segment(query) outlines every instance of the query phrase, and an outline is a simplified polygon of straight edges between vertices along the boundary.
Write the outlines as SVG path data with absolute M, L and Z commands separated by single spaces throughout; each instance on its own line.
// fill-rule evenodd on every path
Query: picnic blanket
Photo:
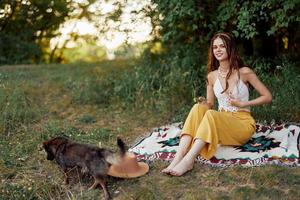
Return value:
M 268 164 L 272 164 L 294 166 L 300 166 L 299 160 L 300 154 L 300 125 L 286 124 L 269 125 L 257 124 L 256 127 L 256 132 L 248 142 L 242 146 L 225 146 L 219 145 L 215 156 L 208 161 L 200 156 L 196 159 L 199 162 L 212 165 L 213 166 L 220 166 L 222 167 L 235 165 L 250 166 L 258 166 Z M 153 131 L 130 148 L 129 151 L 137 155 L 138 160 L 156 160 L 156 159 L 168 161 L 172 160 L 174 157 L 179 144 L 181 130 L 182 128 L 182 123 L 176 123 L 153 129 Z

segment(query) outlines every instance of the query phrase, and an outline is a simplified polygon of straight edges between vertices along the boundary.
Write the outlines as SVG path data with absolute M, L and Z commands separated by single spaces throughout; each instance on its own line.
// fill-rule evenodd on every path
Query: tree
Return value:
M 67 1 L 51 0 L 36 1 L 34 0 L 4 0 L 0 2 L 0 64 L 6 63 L 10 64 L 24 62 L 31 63 L 40 61 L 43 57 L 45 38 L 49 38 L 53 37 L 53 31 L 57 29 L 62 22 L 63 22 L 70 11 Z
M 213 5 L 210 1 L 195 1 L 157 0 L 152 0 L 153 3 L 157 4 L 158 13 L 162 15 L 160 24 L 162 28 L 160 33 L 166 45 L 170 44 L 174 45 L 175 43 L 186 44 L 188 40 L 197 45 L 203 46 L 203 44 L 207 44 L 212 34 L 218 31 L 223 31 L 232 32 L 243 44 L 247 43 L 248 49 L 246 49 L 246 54 L 259 56 L 273 57 L 284 52 L 295 54 L 299 53 L 299 40 L 300 0 L 290 0 L 250 1 L 241 1 L 237 0 L 219 1 L 214 1 Z
M 248 49 L 247 54 L 273 58 L 283 53 L 298 54 L 299 50 L 299 45 L 300 39 L 299 35 L 300 9 L 300 0 L 288 0 L 250 1 L 244 1 L 232 0 L 223 2 L 219 5 L 218 9 L 216 21 L 221 24 L 220 29 L 233 32 L 235 36 L 244 41 L 250 40 L 250 44 L 253 48 L 252 51 Z M 245 47 L 249 47 L 249 41 L 243 46 Z

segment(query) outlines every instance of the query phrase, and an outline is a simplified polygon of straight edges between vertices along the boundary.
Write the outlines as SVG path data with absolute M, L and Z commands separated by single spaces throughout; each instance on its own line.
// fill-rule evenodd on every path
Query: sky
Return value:
M 71 31 L 77 32 L 80 36 L 81 35 L 89 34 L 97 36 L 97 41 L 96 41 L 99 46 L 104 46 L 107 50 L 107 52 L 111 52 L 116 49 L 126 41 L 130 44 L 134 44 L 143 42 L 151 40 L 151 25 L 150 18 L 144 17 L 143 14 L 135 14 L 131 13 L 131 11 L 140 9 L 144 6 L 150 4 L 150 0 L 127 0 L 127 3 L 120 18 L 121 18 L 121 22 L 120 29 L 116 29 L 117 24 L 113 20 L 107 22 L 110 28 L 105 35 L 101 34 L 96 28 L 97 24 L 103 26 L 104 23 L 103 18 L 94 18 L 93 21 L 88 21 L 87 19 L 68 21 L 61 25 L 58 31 L 62 34 L 58 37 L 51 39 L 51 48 L 54 48 L 58 42 L 58 47 L 62 46 L 65 40 L 69 40 Z M 114 0 L 108 1 L 99 0 L 89 8 L 91 12 L 101 12 L 101 14 L 108 14 L 114 11 L 115 7 L 113 4 L 115 2 Z M 72 42 L 68 42 L 66 47 L 71 48 L 76 46 L 76 43 Z M 75 0 L 78 2 L 85 2 L 85 0 Z M 123 33 L 125 29 L 127 34 Z

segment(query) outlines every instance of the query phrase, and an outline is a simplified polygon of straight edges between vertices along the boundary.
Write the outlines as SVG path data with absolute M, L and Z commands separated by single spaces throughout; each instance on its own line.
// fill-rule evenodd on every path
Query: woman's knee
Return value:
M 194 106 L 192 108 L 192 110 L 194 110 L 206 112 L 208 109 L 209 108 L 205 105 L 198 103 L 194 104 Z
M 218 112 L 218 111 L 210 109 L 205 112 L 205 116 L 214 117 Z

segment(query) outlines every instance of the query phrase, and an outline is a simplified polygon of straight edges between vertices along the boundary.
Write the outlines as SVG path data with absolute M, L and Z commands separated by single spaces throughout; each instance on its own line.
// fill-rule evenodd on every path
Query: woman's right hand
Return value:
M 203 105 L 207 106 L 209 109 L 211 107 L 210 103 L 208 103 L 206 98 L 201 96 L 196 98 L 195 97 L 195 101 L 200 104 Z
M 205 97 L 201 96 L 199 97 L 197 97 L 197 101 L 198 103 L 202 103 L 207 101 Z

